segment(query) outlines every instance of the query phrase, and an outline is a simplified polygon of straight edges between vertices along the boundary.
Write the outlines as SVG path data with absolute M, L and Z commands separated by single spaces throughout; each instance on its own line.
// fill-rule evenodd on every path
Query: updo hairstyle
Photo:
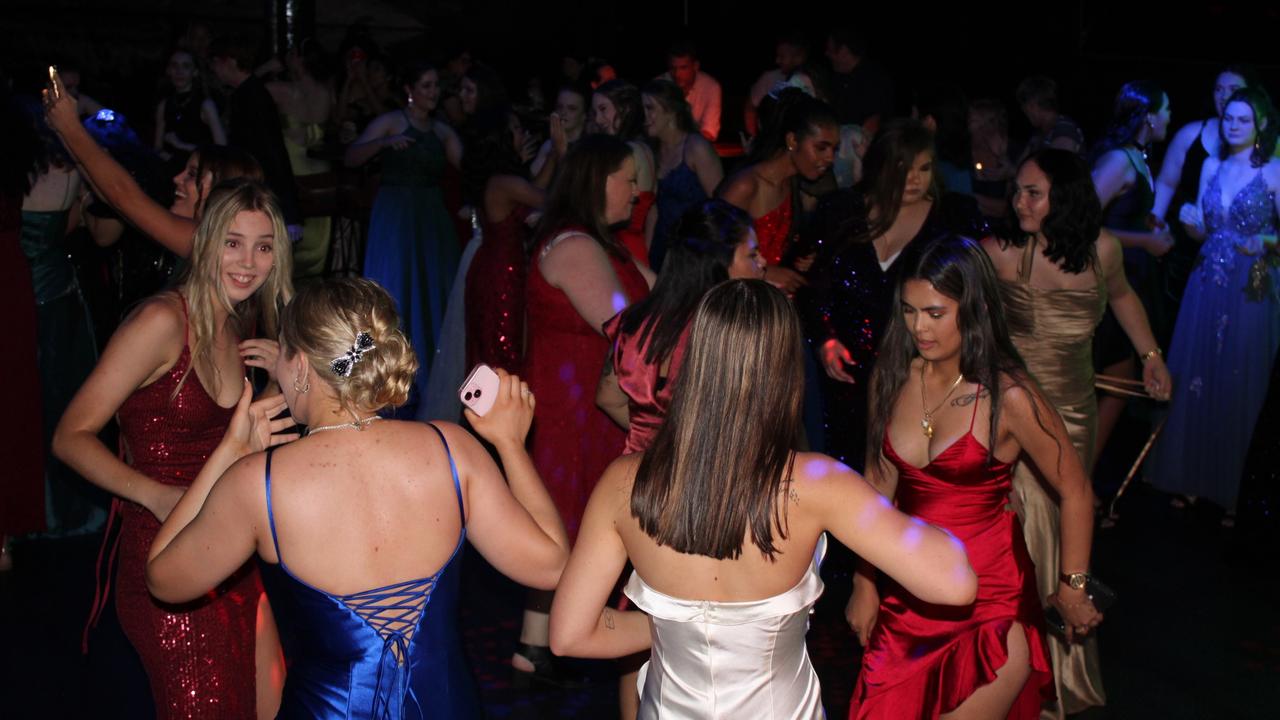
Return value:
M 408 397 L 419 362 L 409 342 L 399 328 L 399 319 L 393 300 L 385 290 L 375 282 L 360 278 L 342 278 L 309 284 L 302 288 L 284 310 L 281 320 L 281 350 L 291 357 L 300 352 L 305 354 L 313 372 L 332 387 L 343 407 L 357 416 L 404 404 Z M 369 332 L 374 345 L 355 362 L 348 378 L 336 373 L 332 366 L 334 360 L 346 356 L 352 349 L 360 332 Z

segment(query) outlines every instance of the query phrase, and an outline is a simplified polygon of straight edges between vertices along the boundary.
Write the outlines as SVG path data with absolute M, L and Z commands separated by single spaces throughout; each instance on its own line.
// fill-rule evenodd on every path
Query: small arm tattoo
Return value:
M 615 623 L 613 615 L 613 610 L 609 608 L 605 608 L 603 612 L 603 616 L 605 627 L 610 630 L 615 629 Z

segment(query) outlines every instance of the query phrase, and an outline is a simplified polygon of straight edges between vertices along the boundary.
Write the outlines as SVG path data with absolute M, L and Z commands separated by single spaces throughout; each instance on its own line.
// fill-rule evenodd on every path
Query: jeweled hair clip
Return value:
M 375 348 L 372 336 L 368 331 L 362 331 L 357 334 L 355 342 L 351 348 L 342 355 L 332 360 L 330 367 L 333 373 L 344 378 L 350 377 L 354 367 L 362 358 L 365 353 Z

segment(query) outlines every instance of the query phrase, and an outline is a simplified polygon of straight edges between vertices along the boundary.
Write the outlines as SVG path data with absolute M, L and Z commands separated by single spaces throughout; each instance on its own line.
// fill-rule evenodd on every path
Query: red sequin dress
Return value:
M 993 681 L 999 668 L 1007 662 L 1006 636 L 1015 621 L 1024 627 L 1032 672 L 1007 716 L 1008 720 L 1037 720 L 1042 700 L 1053 697 L 1054 688 L 1034 570 L 1017 516 L 1007 504 L 1012 486 L 1012 465 L 996 461 L 988 465 L 988 450 L 974 437 L 972 421 L 969 431 L 922 468 L 913 467 L 897 455 L 886 434 L 882 451 L 899 471 L 896 501 L 900 510 L 951 532 L 963 543 L 978 580 L 977 600 L 967 607 L 936 606 L 920 601 L 887 577 L 882 577 L 880 612 L 868 643 L 849 711 L 850 720 L 913 718 L 936 718 L 955 709 L 977 689 Z
M 760 255 L 771 265 L 780 265 L 790 248 L 788 242 L 791 232 L 793 212 L 791 195 L 789 193 L 776 208 L 754 220 L 754 224 Z
M 670 404 L 674 382 L 683 361 L 687 345 L 689 326 L 685 327 L 670 357 L 666 377 L 662 376 L 659 365 L 646 361 L 645 356 L 649 348 L 648 337 L 643 344 L 639 339 L 641 332 L 625 334 L 622 330 L 622 313 L 605 323 L 605 334 L 612 347 L 613 368 L 620 388 L 629 399 L 629 428 L 625 437 L 624 454 L 640 452 L 648 449 L 664 419 Z M 644 329 L 643 322 L 640 331 Z
M 483 242 L 475 252 L 466 277 L 464 303 L 465 312 L 466 364 L 467 371 L 480 362 L 512 372 L 520 369 L 525 321 L 524 301 L 528 264 L 525 221 L 531 210 L 520 206 L 498 223 L 484 222 L 482 229 Z
M 149 678 L 158 718 L 254 719 L 256 712 L 255 675 L 255 632 L 258 603 L 262 590 L 255 564 L 249 563 L 207 597 L 184 605 L 166 605 L 154 599 L 147 589 L 145 575 L 148 552 L 160 524 L 150 512 L 138 504 L 121 502 L 122 529 L 120 534 L 116 591 L 117 614 L 124 632 L 140 656 Z M 155 480 L 168 485 L 189 486 L 223 436 L 235 409 L 219 407 L 206 391 L 195 371 L 187 372 L 192 360 L 186 344 L 173 368 L 155 382 L 130 394 L 117 412 L 121 440 L 132 468 Z M 186 378 L 174 397 L 174 390 L 186 372 Z
M 531 442 L 533 461 L 555 503 L 571 539 L 575 538 L 590 494 L 607 465 L 622 453 L 625 433 L 595 404 L 596 389 L 610 345 L 600 330 L 590 327 L 574 308 L 566 294 L 543 278 L 537 260 L 548 241 L 543 239 L 534 253 L 526 290 L 527 328 L 526 380 L 537 397 Z M 648 284 L 632 260 L 610 256 L 610 262 L 624 294 L 613 299 L 616 312 L 649 293 Z M 563 235 L 562 231 L 548 234 L 551 241 Z
M 648 268 L 648 248 L 645 241 L 644 230 L 647 216 L 656 199 L 655 192 L 644 191 L 637 194 L 628 225 L 616 231 L 615 236 L 627 249 L 631 254 Z

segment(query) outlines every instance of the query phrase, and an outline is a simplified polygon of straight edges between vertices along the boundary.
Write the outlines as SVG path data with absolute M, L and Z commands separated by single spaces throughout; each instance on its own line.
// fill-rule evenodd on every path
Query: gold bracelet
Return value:
M 1152 358 L 1158 356 L 1163 358 L 1163 351 L 1158 346 L 1152 350 L 1148 352 L 1141 356 L 1141 360 L 1144 364 Z

